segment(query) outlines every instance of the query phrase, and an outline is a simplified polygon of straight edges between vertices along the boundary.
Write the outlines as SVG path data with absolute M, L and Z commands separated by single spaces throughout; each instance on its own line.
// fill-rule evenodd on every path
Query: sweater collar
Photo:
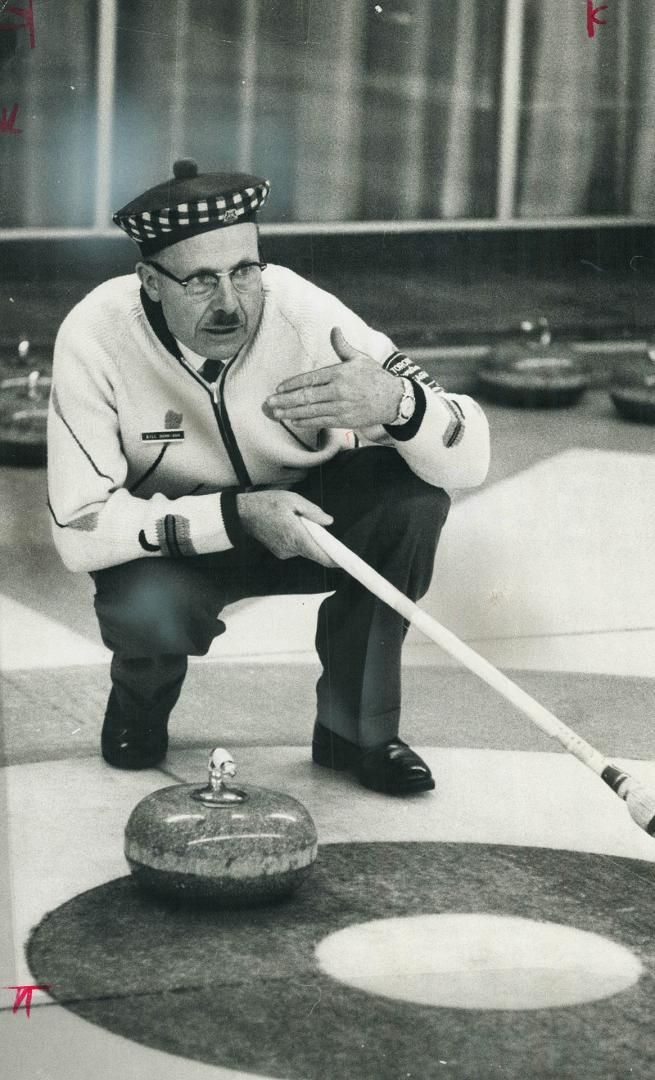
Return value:
M 177 339 L 175 339 L 177 347 L 185 360 L 198 371 L 207 362 L 207 358 L 202 356 L 191 349 L 182 342 Z
M 140 294 L 141 302 L 147 319 L 153 331 L 164 348 L 178 360 L 182 360 L 182 355 L 176 341 L 169 328 L 164 316 L 161 304 L 151 299 L 141 285 Z

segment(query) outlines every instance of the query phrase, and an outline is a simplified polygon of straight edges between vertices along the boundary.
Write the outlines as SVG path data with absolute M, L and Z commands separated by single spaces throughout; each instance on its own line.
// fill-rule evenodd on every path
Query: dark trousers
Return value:
M 407 627 L 403 619 L 346 574 L 300 557 L 281 561 L 251 538 L 236 550 L 181 559 L 145 558 L 96 572 L 95 606 L 103 640 L 113 653 L 108 716 L 132 728 L 148 727 L 166 718 L 179 697 L 186 671 L 188 655 L 203 655 L 226 626 L 216 618 L 225 605 L 244 597 L 333 591 L 319 609 L 316 646 L 323 670 L 317 684 L 317 718 L 327 727 L 360 746 L 373 746 L 398 734 L 401 690 L 401 650 Z M 294 489 L 335 517 L 331 531 L 414 601 L 424 595 L 431 582 L 436 546 L 451 503 L 447 493 L 420 480 L 393 449 L 372 447 L 339 453 L 332 461 L 311 471 Z

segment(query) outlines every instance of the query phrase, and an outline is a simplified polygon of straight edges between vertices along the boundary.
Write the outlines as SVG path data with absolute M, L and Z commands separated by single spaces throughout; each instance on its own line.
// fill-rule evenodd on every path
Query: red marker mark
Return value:
M 30 49 L 35 48 L 36 42 L 33 9 L 33 0 L 28 0 L 28 7 L 22 7 L 14 3 L 2 8 L 2 12 L 6 11 L 16 16 L 23 21 L 19 22 L 0 23 L 0 30 L 14 31 L 18 29 L 23 28 L 28 31 Z
M 25 1001 L 25 1011 L 29 1020 L 30 1013 L 33 990 L 46 991 L 51 989 L 51 984 L 42 984 L 38 985 L 15 985 L 3 987 L 7 989 L 11 989 L 16 991 L 12 1013 L 16 1014 Z
M 598 13 L 602 11 L 608 10 L 608 5 L 603 5 L 598 7 L 594 7 L 594 0 L 587 0 L 587 31 L 588 37 L 593 38 L 595 35 L 595 27 L 606 25 L 607 20 L 601 20 L 597 18 Z
M 19 129 L 14 126 L 18 110 L 18 104 L 15 102 L 11 112 L 7 117 L 7 108 L 3 107 L 0 114 L 0 134 L 11 134 L 18 135 L 22 133 L 22 129 Z

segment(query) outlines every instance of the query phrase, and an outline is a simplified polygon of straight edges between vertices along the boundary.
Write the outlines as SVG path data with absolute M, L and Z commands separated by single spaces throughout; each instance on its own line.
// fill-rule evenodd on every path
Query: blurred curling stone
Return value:
M 33 369 L 29 374 L 5 378 L 0 381 L 0 460 L 5 463 L 19 465 L 44 465 L 46 460 L 46 435 L 48 404 L 52 379 Z
M 317 834 L 313 820 L 303 805 L 288 795 L 249 785 L 237 790 L 225 781 L 237 772 L 233 759 L 225 749 L 217 748 L 212 752 L 209 762 L 209 781 L 206 787 L 190 784 L 171 786 L 157 790 L 140 801 L 130 815 L 125 832 L 125 855 L 137 882 L 147 890 L 196 903 L 231 906 L 261 903 L 278 898 L 295 890 L 308 874 L 317 854 Z
M 28 374 L 33 370 L 37 370 L 45 376 L 50 376 L 52 372 L 52 346 L 42 342 L 36 343 L 24 332 L 16 339 L 10 341 L 6 339 L 0 343 L 0 376 L 4 378 Z
M 482 366 L 478 375 L 480 388 L 488 398 L 502 404 L 524 407 L 553 407 L 568 406 L 577 402 L 590 384 L 590 374 L 587 367 L 570 347 L 553 344 L 550 328 L 545 317 L 534 321 L 525 321 L 520 324 L 520 335 L 498 345 L 494 351 L 493 358 Z
M 646 356 L 637 364 L 631 365 L 625 370 L 614 374 L 610 387 L 610 396 L 619 414 L 627 420 L 655 424 L 655 336 L 647 344 Z

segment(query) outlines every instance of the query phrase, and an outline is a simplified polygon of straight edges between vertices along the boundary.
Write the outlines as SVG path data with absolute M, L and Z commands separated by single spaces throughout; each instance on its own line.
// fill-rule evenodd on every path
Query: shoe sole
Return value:
M 368 783 L 364 777 L 358 775 L 361 784 L 370 790 L 389 795 L 400 795 L 398 796 L 417 794 L 435 789 L 435 780 L 431 777 L 426 777 L 413 783 L 408 783 L 392 787 L 382 787 Z
M 130 771 L 137 771 L 155 767 L 162 763 L 166 757 L 166 753 L 150 759 L 145 760 L 139 760 L 113 759 L 102 752 L 101 756 L 106 763 L 114 768 Z

